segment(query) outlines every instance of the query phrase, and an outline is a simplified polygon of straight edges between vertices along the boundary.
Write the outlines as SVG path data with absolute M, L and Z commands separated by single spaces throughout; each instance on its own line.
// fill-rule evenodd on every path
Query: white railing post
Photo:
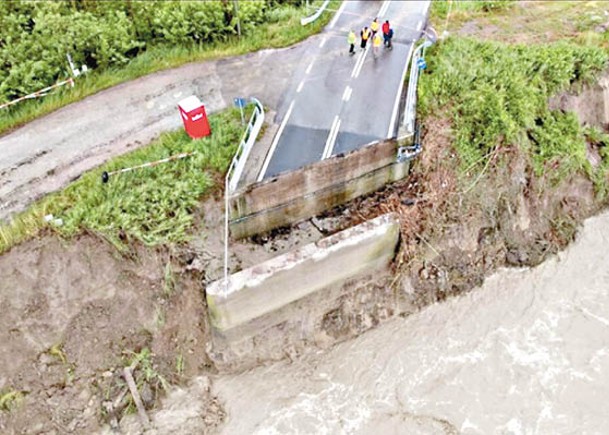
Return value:
M 229 195 L 236 190 L 238 184 L 245 166 L 248 156 L 255 142 L 264 122 L 265 116 L 264 108 L 260 101 L 255 98 L 251 98 L 251 101 L 255 106 L 254 110 L 237 149 L 225 176 L 225 197 L 224 248 L 224 290 L 226 295 L 228 292 L 228 251 L 229 229 Z
M 228 293 L 228 247 L 229 229 L 228 225 L 229 219 L 229 197 L 228 184 L 229 173 L 227 173 L 225 180 L 225 215 L 224 230 L 225 234 L 224 245 L 224 287 L 225 297 Z

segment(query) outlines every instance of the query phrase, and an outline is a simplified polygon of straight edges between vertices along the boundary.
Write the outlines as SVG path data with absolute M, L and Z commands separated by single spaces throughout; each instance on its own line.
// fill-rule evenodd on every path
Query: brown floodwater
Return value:
M 410 317 L 394 319 L 355 339 L 338 345 L 327 351 L 306 355 L 294 363 L 285 362 L 258 368 L 242 374 L 215 378 L 213 388 L 229 414 L 221 432 L 226 434 L 277 433 L 431 434 L 438 433 L 489 434 L 594 434 L 609 433 L 609 249 L 609 212 L 587 220 L 574 244 L 556 257 L 533 269 L 504 269 L 487 279 L 483 286 L 466 295 L 433 305 Z

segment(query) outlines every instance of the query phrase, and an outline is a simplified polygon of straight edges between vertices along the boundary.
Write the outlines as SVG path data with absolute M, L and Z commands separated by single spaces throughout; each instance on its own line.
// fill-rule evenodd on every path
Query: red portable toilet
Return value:
M 210 135 L 211 132 L 209 123 L 206 114 L 204 104 L 195 96 L 191 96 L 182 100 L 177 104 L 187 133 L 191 138 L 195 139 Z

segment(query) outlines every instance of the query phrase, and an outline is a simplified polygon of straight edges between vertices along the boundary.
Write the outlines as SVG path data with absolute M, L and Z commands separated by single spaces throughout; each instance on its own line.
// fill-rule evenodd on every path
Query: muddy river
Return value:
M 487 280 L 484 286 L 464 296 L 431 306 L 411 317 L 395 319 L 356 339 L 339 345 L 326 352 L 308 355 L 293 363 L 284 363 L 259 368 L 243 374 L 214 379 L 214 389 L 227 409 L 228 417 L 222 429 L 225 434 L 309 433 L 424 434 L 444 433 L 489 434 L 495 433 L 520 434 L 609 433 L 609 212 L 586 221 L 575 244 L 557 257 L 534 269 L 503 270 Z

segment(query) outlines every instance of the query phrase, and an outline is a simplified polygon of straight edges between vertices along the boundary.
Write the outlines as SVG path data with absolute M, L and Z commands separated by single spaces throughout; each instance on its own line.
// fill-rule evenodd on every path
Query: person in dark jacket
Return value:
M 361 49 L 365 49 L 367 44 L 367 41 L 370 39 L 371 33 L 368 27 L 364 27 L 360 33 L 361 39 Z

